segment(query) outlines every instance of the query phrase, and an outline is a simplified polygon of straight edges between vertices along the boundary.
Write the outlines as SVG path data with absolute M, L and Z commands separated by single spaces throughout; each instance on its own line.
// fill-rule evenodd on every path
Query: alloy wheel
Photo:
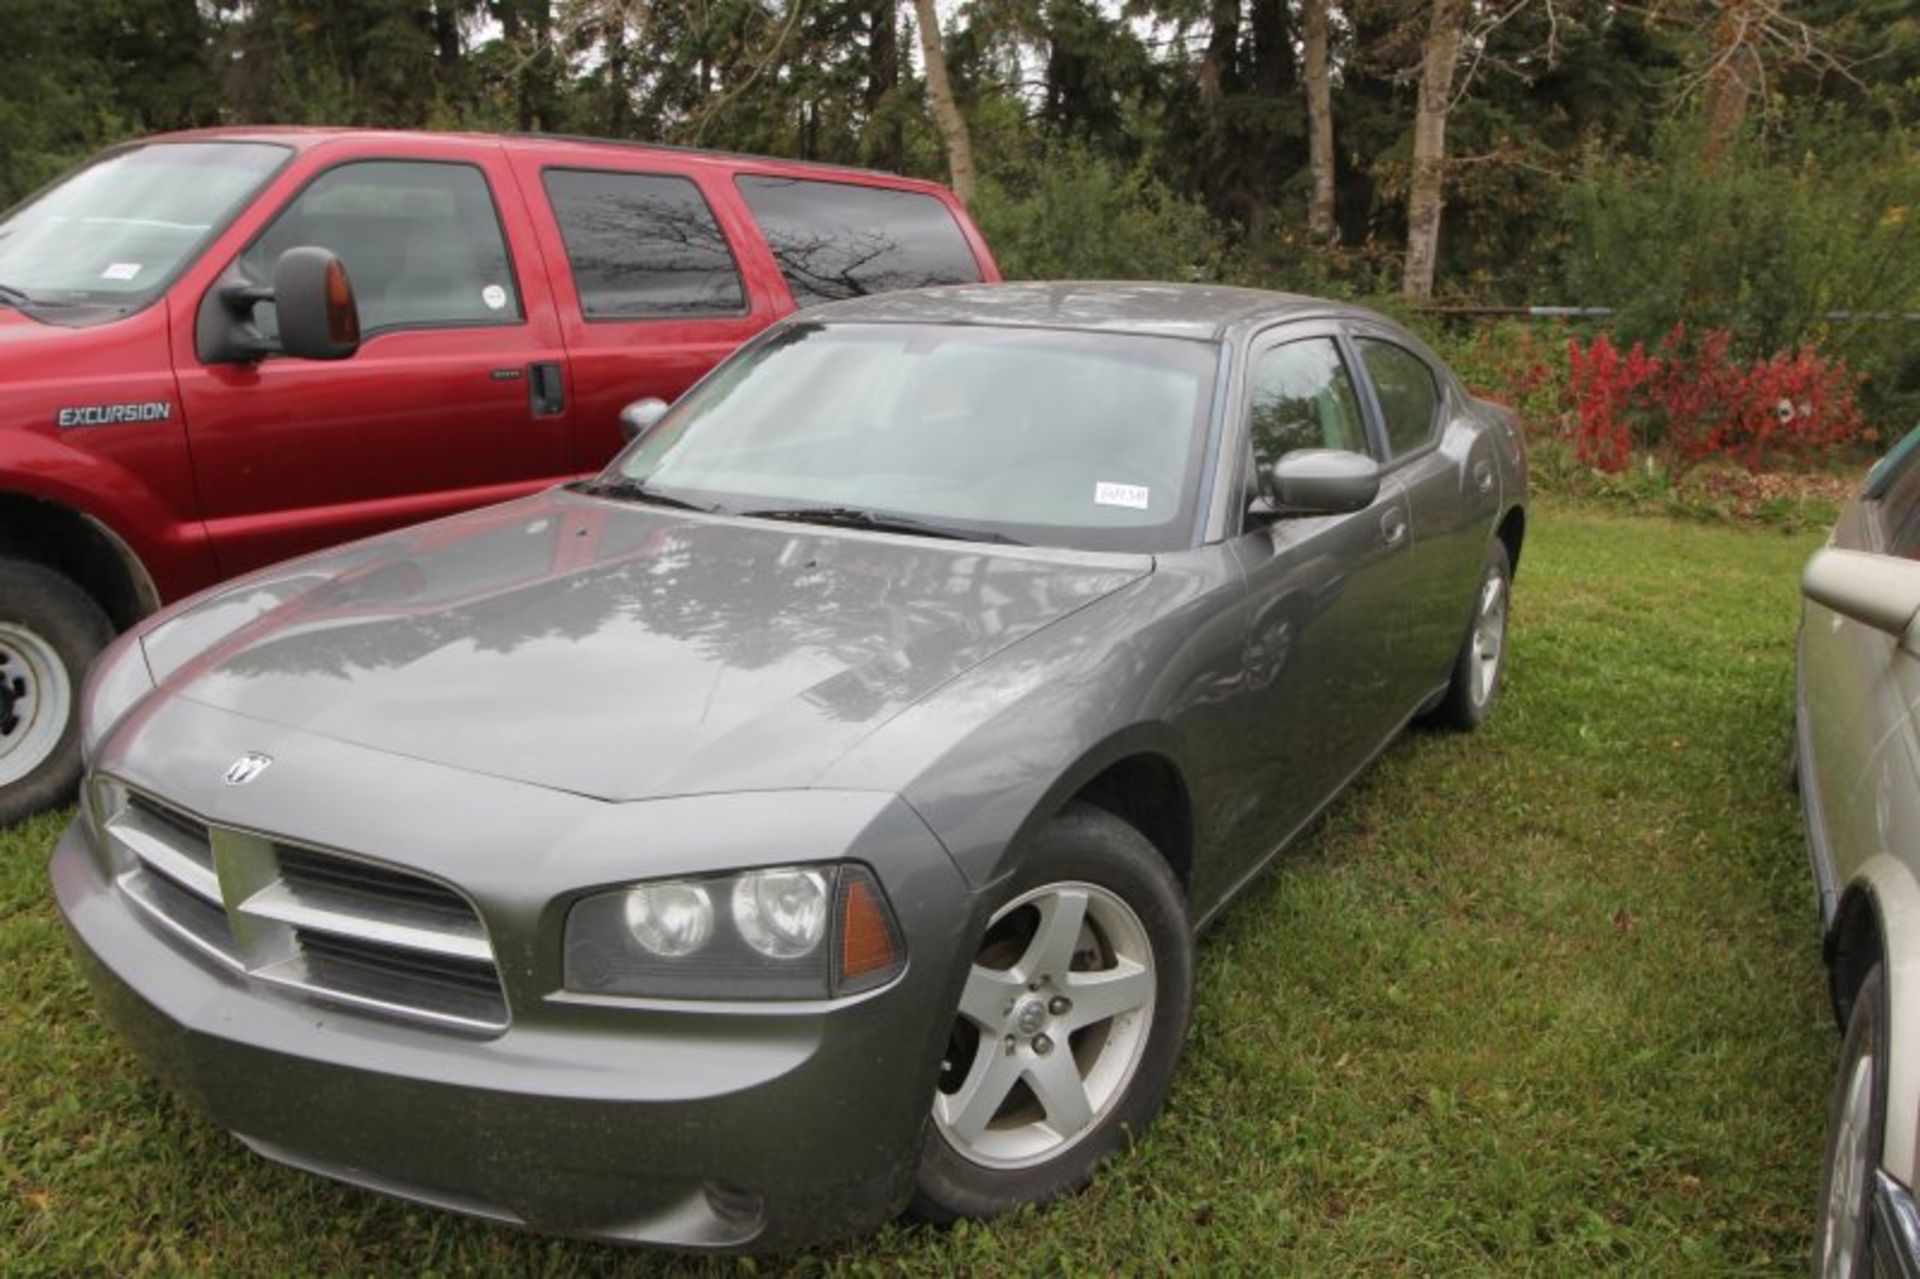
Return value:
M 1472 641 L 1471 666 L 1471 692 L 1475 707 L 1484 706 L 1490 699 L 1497 682 L 1504 650 L 1507 619 L 1507 600 L 1506 579 L 1498 572 L 1490 572 L 1484 580 L 1477 602 Z
M 1874 1059 L 1871 1053 L 1862 1053 L 1855 1062 L 1848 1078 L 1828 1179 L 1828 1197 L 1821 1226 L 1819 1274 L 1829 1279 L 1846 1279 L 1866 1272 L 1864 1225 L 1867 1218 L 1868 1169 L 1872 1161 L 1868 1148 L 1872 1126 Z
M 935 1123 L 945 1140 L 966 1160 L 992 1169 L 1025 1169 L 1052 1159 L 1093 1131 L 1124 1094 L 1137 1071 L 1152 1027 L 1156 985 L 1155 959 L 1146 929 L 1126 901 L 1099 885 L 1074 881 L 1047 885 L 1022 894 L 993 915 L 964 987 L 933 1107 Z

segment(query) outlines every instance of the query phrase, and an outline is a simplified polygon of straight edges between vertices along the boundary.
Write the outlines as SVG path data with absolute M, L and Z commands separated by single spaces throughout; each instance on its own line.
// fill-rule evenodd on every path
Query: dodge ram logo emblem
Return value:
M 237 759 L 228 767 L 224 775 L 224 783 L 229 786 L 241 786 L 252 782 L 266 770 L 273 762 L 270 756 L 250 751 Z

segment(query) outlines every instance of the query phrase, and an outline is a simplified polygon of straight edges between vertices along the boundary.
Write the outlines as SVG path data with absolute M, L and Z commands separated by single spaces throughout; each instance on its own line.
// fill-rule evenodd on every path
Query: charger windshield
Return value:
M 801 325 L 783 330 L 727 364 L 614 464 L 601 485 L 626 483 L 656 494 L 731 513 L 806 517 L 880 513 L 961 535 L 1094 550 L 1163 551 L 1191 546 L 1218 354 L 1214 345 L 1185 339 L 1031 328 L 851 323 Z
M 263 143 L 212 142 L 204 143 L 159 143 L 108 153 L 0 217 L 0 302 L 45 312 L 44 318 L 67 320 L 57 309 L 83 307 L 118 314 L 147 303 L 219 232 L 292 152 L 286 147 Z

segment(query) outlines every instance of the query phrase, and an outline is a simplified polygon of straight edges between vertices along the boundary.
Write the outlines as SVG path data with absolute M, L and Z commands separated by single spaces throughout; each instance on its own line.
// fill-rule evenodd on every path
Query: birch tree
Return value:
M 939 20 L 934 0 L 914 0 L 918 31 L 924 60 L 929 102 L 948 160 L 952 188 L 962 204 L 971 207 L 975 191 L 975 176 L 970 136 L 965 118 L 960 111 L 949 79 Z
M 1303 69 L 1309 124 L 1309 159 L 1313 185 L 1309 206 L 1309 229 L 1315 244 L 1329 244 L 1336 238 L 1335 165 L 1329 58 L 1328 0 L 1302 0 L 1304 26 Z

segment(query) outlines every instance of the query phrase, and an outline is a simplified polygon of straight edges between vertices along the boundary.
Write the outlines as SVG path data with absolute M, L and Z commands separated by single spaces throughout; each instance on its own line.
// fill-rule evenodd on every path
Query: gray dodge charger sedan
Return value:
M 1524 447 L 1510 414 L 1475 400 L 1416 338 L 1371 313 L 1308 299 L 1219 287 L 1057 284 L 967 287 L 862 299 L 801 313 L 744 348 L 674 406 L 634 405 L 634 443 L 596 480 L 281 565 L 170 608 L 116 643 L 85 693 L 85 802 L 51 864 L 55 892 L 102 1006 L 158 1073 L 264 1157 L 432 1205 L 561 1233 L 686 1247 L 768 1248 L 866 1229 L 908 1206 L 935 1220 L 987 1216 L 1075 1188 L 1160 1109 L 1193 1009 L 1194 936 L 1416 716 L 1471 729 L 1495 703 L 1525 516 Z

